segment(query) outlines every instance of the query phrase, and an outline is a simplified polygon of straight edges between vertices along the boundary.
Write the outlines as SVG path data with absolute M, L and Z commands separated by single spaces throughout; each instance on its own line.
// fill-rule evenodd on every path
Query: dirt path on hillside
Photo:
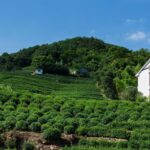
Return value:
M 36 149 L 37 150 L 60 150 L 60 146 L 53 144 L 47 144 L 45 140 L 43 138 L 41 134 L 41 133 L 30 132 L 16 131 L 12 131 L 4 133 L 3 138 L 4 136 L 5 140 L 9 140 L 14 139 L 18 140 L 18 142 L 21 142 L 19 144 L 23 142 L 30 142 L 34 144 Z
M 52 141 L 49 143 L 46 142 L 46 140 L 44 140 L 42 134 L 40 133 L 31 132 L 21 131 L 10 131 L 3 134 L 4 140 L 8 140 L 15 139 L 18 141 L 17 143 L 30 142 L 34 144 L 36 149 L 37 150 L 60 150 L 62 146 L 68 145 L 68 146 L 79 142 L 77 141 L 80 139 L 85 139 L 94 141 L 103 140 L 109 141 L 112 142 L 125 142 L 128 140 L 126 139 L 111 138 L 107 137 L 89 137 L 79 136 L 79 137 L 75 135 L 71 134 L 72 135 L 62 134 L 60 140 L 56 141 Z
M 93 141 L 104 140 L 111 142 L 125 142 L 129 140 L 125 139 L 116 138 L 104 137 L 86 137 L 80 136 L 80 139 L 85 139 Z

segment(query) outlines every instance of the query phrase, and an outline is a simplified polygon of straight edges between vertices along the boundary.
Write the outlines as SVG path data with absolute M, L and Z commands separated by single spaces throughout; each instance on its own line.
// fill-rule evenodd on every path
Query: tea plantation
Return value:
M 49 143 L 60 140 L 62 134 L 70 135 L 73 134 L 78 137 L 78 142 L 74 145 L 63 145 L 63 150 L 104 150 L 109 149 L 113 150 L 124 149 L 133 149 L 137 150 L 150 149 L 150 102 L 134 102 L 122 100 L 101 100 L 101 96 L 92 81 L 93 80 L 71 77 L 67 77 L 50 75 L 38 76 L 32 76 L 25 72 L 18 72 L 6 73 L 0 73 L 0 83 L 3 84 L 0 88 L 0 131 L 1 135 L 0 144 L 3 149 L 13 149 L 17 146 L 17 141 L 13 139 L 10 141 L 3 139 L 3 133 L 13 130 L 41 133 L 44 139 Z
M 38 75 L 32 75 L 32 71 L 28 69 L 26 69 L 22 71 L 6 72 L 0 72 L 0 84 L 7 86 L 9 86 L 16 91 L 21 92 L 28 92 L 41 94 L 46 95 L 54 95 L 66 97 L 86 98 L 100 99 L 103 97 L 102 96 L 97 88 L 96 89 L 95 82 L 92 80 L 94 79 L 77 77 L 66 76 L 52 75 L 48 74 L 40 76 Z

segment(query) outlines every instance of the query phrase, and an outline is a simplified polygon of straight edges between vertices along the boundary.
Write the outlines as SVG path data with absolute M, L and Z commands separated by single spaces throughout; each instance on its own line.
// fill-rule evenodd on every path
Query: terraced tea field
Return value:
M 54 95 L 67 97 L 80 98 L 86 98 L 101 99 L 102 96 L 101 95 L 98 89 L 96 88 L 95 83 L 92 79 L 87 78 L 73 77 L 68 76 L 48 75 L 31 75 L 31 72 L 25 71 L 18 71 L 14 72 L 0 72 L 0 84 L 2 84 L 10 86 L 16 91 L 23 91 L 35 93 L 40 93 L 46 95 Z

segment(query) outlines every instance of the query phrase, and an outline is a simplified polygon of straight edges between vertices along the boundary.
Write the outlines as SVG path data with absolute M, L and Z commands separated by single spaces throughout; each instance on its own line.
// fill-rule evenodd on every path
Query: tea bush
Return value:
M 61 133 L 71 134 L 75 134 L 80 137 L 91 137 L 95 138 L 101 137 L 111 139 L 115 138 L 129 141 L 122 143 L 115 143 L 115 146 L 113 146 L 115 142 L 111 142 L 104 140 L 98 143 L 97 144 L 95 140 L 95 145 L 106 147 L 105 145 L 121 148 L 142 149 L 149 148 L 150 132 L 149 133 L 150 127 L 149 121 L 150 111 L 150 103 L 146 102 L 142 102 L 118 101 L 108 101 L 88 100 L 84 100 L 79 98 L 75 99 L 72 98 L 70 99 L 59 96 L 48 96 L 39 94 L 23 93 L 19 93 L 12 90 L 8 92 L 8 88 L 6 91 L 0 90 L 0 133 L 15 129 L 17 130 L 26 131 L 40 132 L 47 141 L 56 140 L 60 139 Z M 90 141 L 89 148 L 94 146 L 93 142 Z

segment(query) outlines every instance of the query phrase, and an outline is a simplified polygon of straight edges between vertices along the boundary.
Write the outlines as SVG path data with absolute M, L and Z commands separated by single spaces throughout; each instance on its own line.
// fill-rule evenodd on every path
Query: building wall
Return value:
M 36 69 L 35 71 L 35 75 L 36 74 L 42 75 L 43 74 L 43 70 L 41 69 Z
M 138 78 L 138 91 L 142 93 L 144 97 L 145 96 L 148 97 L 149 95 L 149 87 L 150 89 L 149 84 L 149 79 L 150 81 L 149 76 L 149 69 L 145 69 L 147 70 L 143 70 L 140 74 Z

